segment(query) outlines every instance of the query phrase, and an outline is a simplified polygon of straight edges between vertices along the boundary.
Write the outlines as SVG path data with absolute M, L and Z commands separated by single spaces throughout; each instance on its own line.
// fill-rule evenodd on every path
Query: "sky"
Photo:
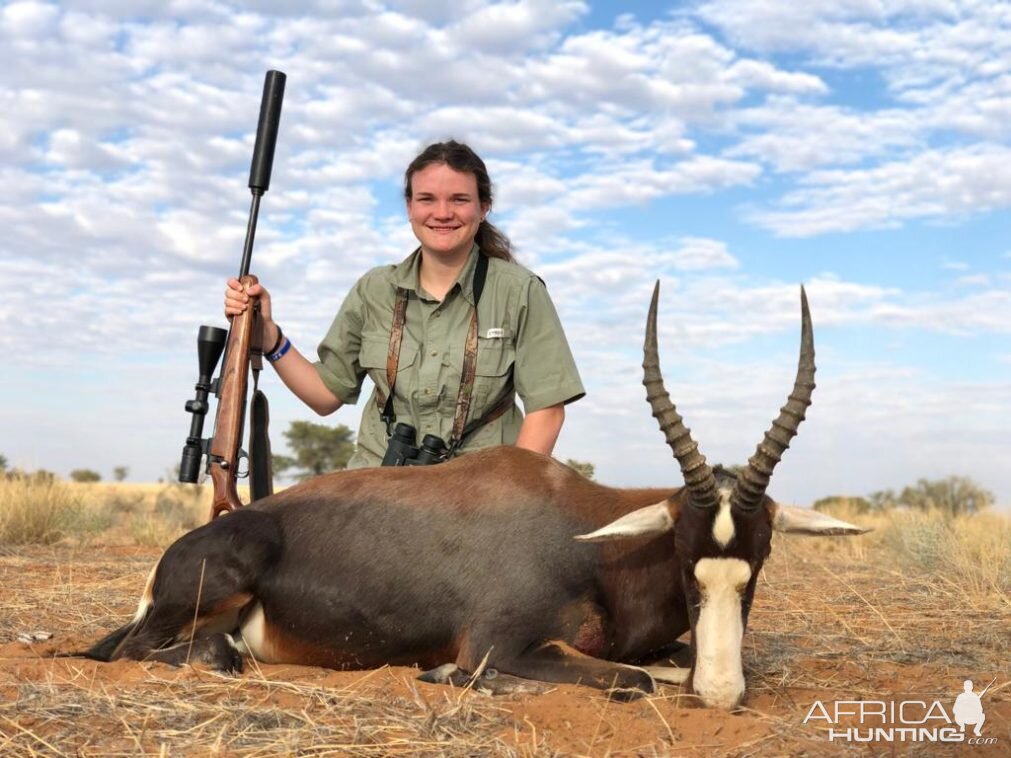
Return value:
M 672 397 L 710 462 L 744 463 L 792 389 L 799 344 L 801 283 L 809 294 L 819 369 L 813 404 L 768 491 L 782 501 L 806 504 L 827 495 L 858 495 L 952 475 L 968 476 L 1011 505 L 1011 3 L 969 0 L 703 0 L 683 3 L 316 0 L 229 2 L 201 0 L 83 0 L 63 3 L 9 2 L 0 5 L 0 88 L 5 106 L 0 141 L 0 451 L 12 466 L 57 472 L 90 467 L 110 479 L 114 466 L 128 466 L 133 482 L 170 477 L 190 426 L 185 407 L 197 378 L 195 339 L 200 324 L 222 325 L 223 282 L 238 271 L 249 206 L 248 174 L 264 72 L 278 68 L 288 76 L 271 186 L 263 201 L 251 267 L 273 294 L 275 319 L 310 357 L 353 282 L 370 267 L 402 260 L 414 247 L 401 196 L 403 170 L 426 143 L 449 138 L 467 141 L 486 161 L 496 190 L 491 218 L 515 243 L 518 261 L 544 278 L 565 328 L 588 394 L 570 407 L 555 455 L 594 463 L 598 480 L 615 485 L 681 485 L 681 477 L 644 400 L 640 363 L 646 311 L 654 282 L 660 280 L 660 361 Z M 290 420 L 320 420 L 265 370 L 275 451 Z M 325 420 L 358 428 L 361 403 Z

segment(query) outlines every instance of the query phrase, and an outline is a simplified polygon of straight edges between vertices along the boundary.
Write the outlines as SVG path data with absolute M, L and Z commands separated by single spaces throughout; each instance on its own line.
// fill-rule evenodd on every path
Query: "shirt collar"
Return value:
M 420 296 L 420 278 L 421 248 L 419 247 L 401 263 L 394 266 L 391 278 L 392 282 L 395 287 L 412 291 Z M 469 256 L 450 291 L 459 286 L 461 294 L 470 304 L 474 305 L 473 288 L 474 276 L 479 248 L 475 241 L 472 247 Z

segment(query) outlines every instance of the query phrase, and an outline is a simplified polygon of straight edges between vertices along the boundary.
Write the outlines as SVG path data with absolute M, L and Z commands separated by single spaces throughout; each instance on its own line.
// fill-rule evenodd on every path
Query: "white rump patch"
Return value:
M 666 501 L 638 509 L 619 518 L 591 533 L 575 536 L 574 539 L 587 542 L 604 541 L 661 534 L 672 530 L 675 525 Z
M 722 548 L 726 548 L 735 535 L 735 529 L 731 511 L 730 500 L 731 489 L 727 488 L 720 488 L 719 493 L 720 499 L 719 510 L 713 524 L 713 536 L 715 540 Z
M 862 534 L 872 530 L 868 527 L 860 527 L 838 519 L 818 511 L 792 506 L 777 505 L 773 521 L 774 530 L 786 533 L 800 534 L 816 536 L 845 536 Z
M 695 630 L 695 647 L 696 653 L 693 683 L 694 692 L 709 706 L 731 708 L 737 705 L 746 690 L 741 656 L 744 627 L 741 614 L 743 593 L 752 573 L 747 561 L 733 558 L 704 558 L 697 562 L 694 570 L 701 594 L 701 607 Z
M 242 625 L 240 630 L 242 647 L 259 662 L 266 663 L 275 663 L 266 642 L 265 633 L 265 615 L 261 604 L 256 602 Z
M 149 573 L 137 610 L 133 619 L 133 623 L 136 624 L 142 621 L 148 610 L 153 603 L 153 585 L 157 569 L 159 564 L 157 562 Z

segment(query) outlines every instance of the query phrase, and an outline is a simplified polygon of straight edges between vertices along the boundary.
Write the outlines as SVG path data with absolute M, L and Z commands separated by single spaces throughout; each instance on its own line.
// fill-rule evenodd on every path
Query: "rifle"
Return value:
M 181 482 L 197 483 L 201 460 L 206 455 L 208 473 L 212 481 L 214 495 L 209 520 L 243 506 L 236 492 L 239 457 L 247 457 L 252 482 L 251 501 L 270 493 L 269 444 L 266 433 L 266 398 L 258 390 L 254 393 L 250 444 L 251 456 L 241 449 L 250 363 L 253 359 L 254 389 L 259 368 L 259 354 L 251 355 L 251 339 L 258 326 L 259 308 L 258 298 L 251 298 L 250 306 L 242 314 L 232 317 L 229 331 L 211 326 L 201 326 L 198 333 L 199 376 L 194 399 L 187 402 L 185 408 L 192 415 L 190 432 L 182 453 L 179 476 Z M 271 70 L 266 73 L 249 181 L 252 198 L 239 277 L 243 285 L 255 284 L 257 280 L 249 271 L 260 200 L 269 187 L 286 77 L 281 71 Z M 213 437 L 202 439 L 204 417 L 209 410 L 208 397 L 213 390 L 218 399 Z M 223 350 L 226 355 L 220 376 L 215 381 L 211 379 Z
M 990 688 L 996 680 L 996 675 L 991 681 L 983 690 L 979 695 L 979 698 L 982 699 L 982 698 Z

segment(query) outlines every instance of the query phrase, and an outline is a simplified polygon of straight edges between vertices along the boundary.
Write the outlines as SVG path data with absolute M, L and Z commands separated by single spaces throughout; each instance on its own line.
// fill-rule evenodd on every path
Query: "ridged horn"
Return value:
M 806 293 L 802 285 L 801 290 L 802 324 L 801 346 L 797 372 L 793 389 L 786 403 L 750 459 L 746 468 L 739 476 L 731 495 L 731 507 L 744 510 L 754 510 L 759 506 L 774 470 L 805 417 L 806 409 L 811 405 L 811 396 L 815 387 L 814 376 L 815 372 L 813 331 Z
M 699 450 L 682 418 L 677 412 L 664 385 L 659 365 L 656 328 L 659 288 L 659 279 L 655 287 L 648 315 L 644 349 L 644 384 L 651 409 L 681 469 L 685 483 L 691 494 L 691 501 L 694 506 L 702 508 L 716 507 L 718 503 L 716 480 L 712 470 Z

